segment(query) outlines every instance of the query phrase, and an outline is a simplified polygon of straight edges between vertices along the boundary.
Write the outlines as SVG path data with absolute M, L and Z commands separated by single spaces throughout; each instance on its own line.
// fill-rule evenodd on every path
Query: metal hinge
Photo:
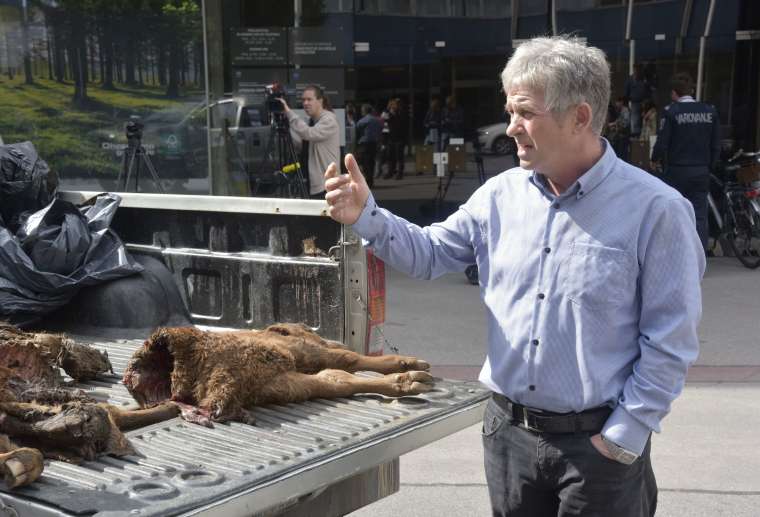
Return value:
M 341 262 L 344 256 L 343 249 L 341 244 L 330 247 L 327 254 L 329 259 L 335 262 Z
M 360 244 L 359 240 L 349 240 L 347 241 L 341 241 L 336 245 L 329 248 L 328 253 L 328 257 L 332 260 L 338 262 L 342 261 L 344 258 L 344 248 Z

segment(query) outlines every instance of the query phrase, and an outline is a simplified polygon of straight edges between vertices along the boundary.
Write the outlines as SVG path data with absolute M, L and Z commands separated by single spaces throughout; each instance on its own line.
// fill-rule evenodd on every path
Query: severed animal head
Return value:
M 203 341 L 204 332 L 190 327 L 175 327 L 173 328 L 161 328 L 155 331 L 134 354 L 126 367 L 123 379 L 123 383 L 141 407 L 150 407 L 170 399 L 182 402 L 193 403 L 191 393 L 182 393 L 173 388 L 175 361 L 182 360 L 195 344 Z

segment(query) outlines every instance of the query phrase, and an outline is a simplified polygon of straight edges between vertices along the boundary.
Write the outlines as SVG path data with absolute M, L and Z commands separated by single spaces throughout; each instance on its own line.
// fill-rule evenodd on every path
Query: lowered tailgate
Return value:
M 49 461 L 40 480 L 32 486 L 0 493 L 3 502 L 20 515 L 111 515 L 142 516 L 187 514 L 250 515 L 281 507 L 358 473 L 388 462 L 401 455 L 478 422 L 489 392 L 477 383 L 438 379 L 432 392 L 419 396 L 391 399 L 378 395 L 364 395 L 332 400 L 319 399 L 303 403 L 256 408 L 256 426 L 237 423 L 217 424 L 211 429 L 188 423 L 178 418 L 126 433 L 139 454 L 120 458 L 108 457 L 76 466 L 57 461 Z M 134 406 L 134 401 L 119 380 L 131 353 L 142 344 L 141 340 L 89 340 L 85 337 L 78 338 L 108 352 L 116 374 L 78 385 L 96 399 L 125 407 Z

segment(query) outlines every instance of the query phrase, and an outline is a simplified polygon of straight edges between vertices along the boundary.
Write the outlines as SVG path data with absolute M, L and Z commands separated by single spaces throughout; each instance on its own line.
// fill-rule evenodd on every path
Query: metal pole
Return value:
M 634 71 L 635 55 L 635 40 L 631 40 L 631 30 L 633 11 L 633 0 L 628 0 L 628 6 L 626 16 L 626 21 L 625 38 L 629 45 L 629 69 L 628 76 L 633 75 Z
M 697 83 L 696 90 L 696 100 L 701 100 L 704 74 L 704 55 L 706 44 L 706 40 L 709 36 L 714 12 L 715 0 L 711 0 L 710 3 L 704 33 L 700 40 Z
M 556 36 L 557 34 L 557 28 L 556 5 L 556 0 L 551 0 L 550 4 L 551 12 L 551 24 L 552 34 Z
M 679 55 L 683 52 L 683 41 L 686 37 L 688 32 L 688 25 L 690 21 L 691 17 L 692 8 L 693 0 L 686 0 L 683 11 L 682 15 L 681 26 L 678 37 L 676 41 L 676 54 Z
M 634 74 L 635 54 L 636 40 L 629 40 L 629 76 Z
M 407 150 L 407 154 L 411 156 L 412 141 L 414 101 L 413 65 L 414 49 L 413 42 L 409 47 L 409 63 L 408 102 L 407 111 L 408 121 Z M 403 163 L 402 165 L 402 171 L 403 169 Z
M 518 30 L 519 10 L 519 0 L 512 0 L 511 11 L 511 39 L 517 39 Z
M 209 56 L 207 36 L 207 24 L 206 1 L 202 0 L 201 6 L 202 10 L 203 51 L 205 58 L 203 63 L 204 68 L 206 119 L 207 135 L 206 133 L 207 161 L 207 168 L 209 191 L 209 195 L 215 195 L 214 183 L 212 175 L 212 165 L 211 132 L 210 99 L 209 66 Z

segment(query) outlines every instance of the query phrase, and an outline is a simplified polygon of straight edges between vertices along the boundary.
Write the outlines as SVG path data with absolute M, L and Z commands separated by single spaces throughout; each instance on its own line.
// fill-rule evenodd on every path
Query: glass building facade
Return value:
M 499 74 L 511 52 L 523 39 L 545 34 L 573 34 L 606 51 L 611 65 L 614 96 L 622 95 L 635 64 L 654 89 L 653 98 L 660 109 L 669 102 L 669 79 L 675 72 L 688 71 L 698 82 L 697 96 L 719 108 L 724 141 L 749 150 L 760 146 L 759 104 L 760 64 L 760 2 L 741 0 L 289 0 L 125 0 L 121 1 L 37 0 L 0 0 L 0 136 L 5 143 L 30 140 L 62 179 L 62 188 L 93 190 L 158 190 L 147 167 L 131 174 L 123 156 L 130 151 L 126 124 L 132 121 L 130 137 L 140 136 L 147 155 L 138 161 L 150 161 L 167 192 L 251 196 L 251 178 L 271 173 L 264 157 L 271 149 L 272 131 L 268 123 L 266 86 L 277 82 L 284 85 L 291 105 L 296 105 L 306 83 L 323 85 L 342 121 L 351 107 L 367 102 L 382 109 L 391 98 L 401 98 L 408 117 L 410 150 L 423 139 L 423 119 L 431 99 L 455 96 L 464 113 L 468 130 L 504 120 Z M 345 147 L 352 147 L 349 130 Z

